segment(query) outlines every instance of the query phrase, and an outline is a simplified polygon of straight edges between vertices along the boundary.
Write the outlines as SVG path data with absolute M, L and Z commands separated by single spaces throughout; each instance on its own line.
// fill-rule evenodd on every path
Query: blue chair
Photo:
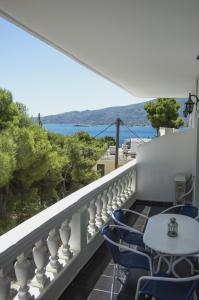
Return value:
M 135 268 L 136 269 L 143 269 L 148 271 L 152 275 L 153 270 L 152 269 L 152 261 L 150 255 L 146 252 L 142 252 L 128 247 L 120 243 L 118 243 L 118 239 L 120 235 L 119 230 L 124 228 L 121 227 L 123 226 L 115 225 L 107 225 L 102 228 L 102 234 L 104 238 L 109 251 L 110 251 L 114 263 L 113 278 L 111 292 L 111 299 L 112 299 L 114 291 L 115 281 L 116 278 L 119 278 L 118 274 L 119 268 L 119 267 L 123 267 L 126 270 Z
M 137 285 L 135 300 L 138 300 L 140 295 L 147 295 L 153 297 L 157 300 L 186 300 L 197 299 L 195 292 L 199 285 L 199 274 L 191 277 L 181 278 L 175 278 L 168 274 L 160 273 L 153 276 L 144 276 L 139 278 Z
M 170 207 L 167 209 L 161 212 L 162 213 L 172 213 L 172 212 L 176 213 L 176 212 L 182 215 L 183 215 L 193 218 L 197 220 L 199 217 L 199 209 L 196 207 L 190 204 L 191 205 L 187 204 L 180 204 L 182 205 L 178 205 Z
M 145 218 L 147 221 L 148 219 L 148 217 L 135 211 L 127 209 L 117 209 L 113 211 L 112 216 L 113 219 L 115 223 L 123 227 L 120 229 L 119 230 L 121 240 L 125 242 L 130 245 L 131 244 L 139 246 L 143 248 L 145 248 L 145 245 L 143 241 L 143 233 L 140 231 L 132 227 L 128 226 L 127 221 L 125 215 L 126 212 L 133 213 L 131 214 L 136 214 L 137 216 Z M 127 229 L 129 230 L 124 230 L 123 228 Z

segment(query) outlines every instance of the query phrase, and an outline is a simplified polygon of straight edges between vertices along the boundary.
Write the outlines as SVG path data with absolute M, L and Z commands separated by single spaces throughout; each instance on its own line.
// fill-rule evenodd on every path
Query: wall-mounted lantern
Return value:
M 183 112 L 184 117 L 186 117 L 193 112 L 193 108 L 196 103 L 196 110 L 197 108 L 197 103 L 199 102 L 199 98 L 197 97 L 198 96 L 190 93 L 189 94 L 188 100 L 189 101 L 185 102 L 185 110 Z M 193 96 L 196 100 L 195 102 L 192 100 Z

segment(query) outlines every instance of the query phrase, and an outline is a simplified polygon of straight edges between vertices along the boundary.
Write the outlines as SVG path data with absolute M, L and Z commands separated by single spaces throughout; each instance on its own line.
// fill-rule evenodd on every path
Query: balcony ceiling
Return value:
M 199 0 L 64 0 L 0 0 L 0 12 L 3 16 L 80 62 L 128 91 L 134 95 L 142 97 L 151 97 L 170 96 L 181 97 L 185 96 L 193 89 L 195 80 L 199 74 L 199 62 L 195 59 L 199 52 Z

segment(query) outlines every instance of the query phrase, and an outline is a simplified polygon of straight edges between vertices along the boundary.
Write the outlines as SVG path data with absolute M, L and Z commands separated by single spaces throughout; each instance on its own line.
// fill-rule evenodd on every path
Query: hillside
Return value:
M 65 124 L 63 123 L 74 124 L 86 124 L 90 125 L 103 124 L 109 124 L 115 121 L 115 119 L 119 117 L 126 123 L 132 125 L 148 125 L 149 123 L 146 117 L 146 113 L 144 109 L 144 105 L 146 102 L 125 106 L 109 107 L 107 108 L 96 110 L 74 111 L 53 115 L 46 116 L 41 118 L 42 122 L 44 123 Z M 180 111 L 180 115 L 182 115 L 183 105 L 186 99 L 177 99 L 181 106 Z

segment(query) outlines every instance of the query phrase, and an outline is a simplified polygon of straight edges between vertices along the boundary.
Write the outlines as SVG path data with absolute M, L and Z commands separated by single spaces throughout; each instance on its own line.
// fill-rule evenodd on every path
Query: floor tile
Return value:
M 91 295 L 89 296 L 88 300 L 110 300 L 110 293 L 108 293 L 100 291 L 94 291 L 96 290 L 92 291 Z

